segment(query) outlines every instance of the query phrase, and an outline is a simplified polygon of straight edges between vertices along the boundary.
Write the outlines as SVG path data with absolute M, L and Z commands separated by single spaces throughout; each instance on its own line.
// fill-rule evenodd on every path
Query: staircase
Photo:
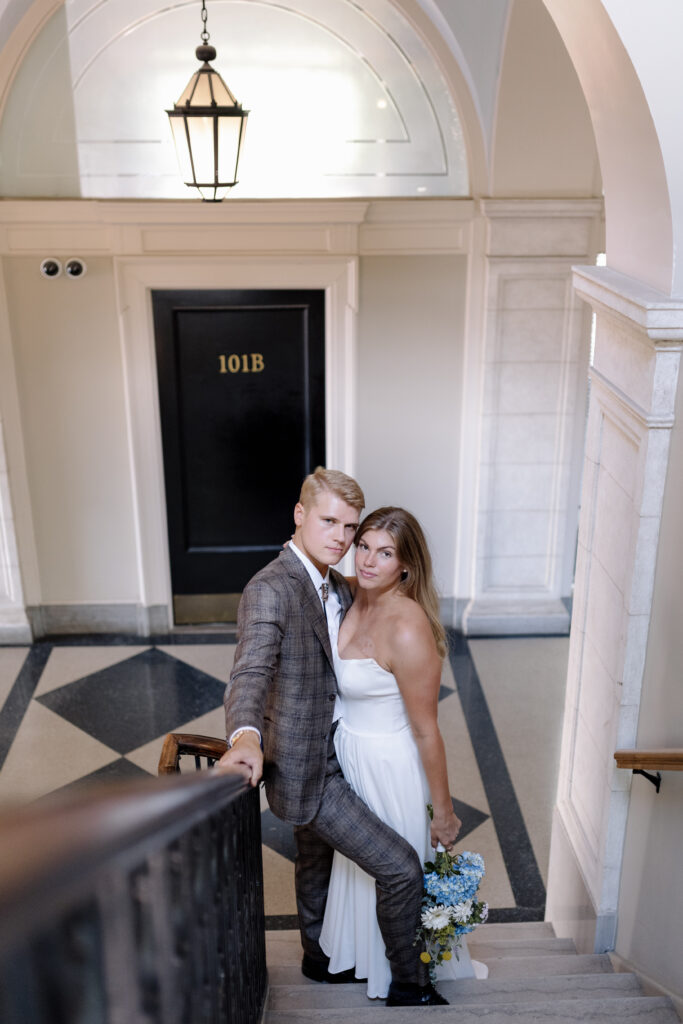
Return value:
M 298 931 L 267 932 L 267 958 L 270 988 L 264 1024 L 305 1024 L 310 1021 L 325 1024 L 383 1024 L 435 1017 L 440 1021 L 461 1024 L 503 1024 L 508 1021 L 539 1024 L 583 1021 L 600 1024 L 679 1024 L 679 1018 L 668 998 L 644 996 L 635 974 L 614 973 L 608 954 L 578 955 L 572 940 L 557 938 L 550 922 L 512 924 L 487 924 L 479 927 L 467 942 L 472 957 L 489 965 L 489 976 L 487 980 L 465 979 L 438 985 L 451 1005 L 426 1009 L 402 1008 L 386 1009 L 382 1000 L 367 1000 L 364 984 L 329 986 L 307 981 L 300 973 L 301 951 Z

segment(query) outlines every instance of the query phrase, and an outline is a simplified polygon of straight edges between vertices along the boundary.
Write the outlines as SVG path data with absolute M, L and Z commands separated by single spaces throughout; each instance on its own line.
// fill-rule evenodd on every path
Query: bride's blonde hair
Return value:
M 390 534 L 396 545 L 396 556 L 405 568 L 406 577 L 402 576 L 399 586 L 402 593 L 416 601 L 427 615 L 440 657 L 444 658 L 447 651 L 446 634 L 439 615 L 439 598 L 433 581 L 432 562 L 428 546 L 421 527 L 416 518 L 407 510 L 397 507 L 382 507 L 367 515 L 360 524 L 355 536 L 355 545 L 359 543 L 365 533 L 370 530 L 383 530 Z

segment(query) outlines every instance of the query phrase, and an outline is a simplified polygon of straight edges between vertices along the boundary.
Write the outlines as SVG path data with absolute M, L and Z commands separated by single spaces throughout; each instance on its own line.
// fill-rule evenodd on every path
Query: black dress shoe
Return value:
M 432 984 L 421 986 L 415 983 L 404 983 L 392 981 L 390 985 L 386 1000 L 386 1006 L 425 1006 L 448 1005 L 448 1001 L 438 993 Z
M 337 984 L 352 983 L 356 981 L 354 967 L 344 971 L 335 973 L 331 973 L 328 969 L 327 962 L 317 960 L 306 954 L 303 955 L 301 970 L 303 975 L 311 980 L 321 983 Z

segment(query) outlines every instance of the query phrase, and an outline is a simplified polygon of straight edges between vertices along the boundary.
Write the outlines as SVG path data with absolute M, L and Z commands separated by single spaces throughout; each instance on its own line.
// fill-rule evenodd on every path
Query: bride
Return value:
M 448 780 L 444 744 L 436 721 L 442 662 L 446 652 L 445 634 L 438 615 L 438 599 L 432 580 L 431 559 L 420 524 L 407 510 L 386 506 L 366 516 L 356 535 L 357 587 L 353 603 L 340 626 L 335 665 L 343 712 L 335 734 L 335 750 L 346 780 L 376 814 L 412 844 L 422 860 L 430 858 L 432 845 L 453 846 L 461 824 L 453 810 Z M 329 970 L 332 974 L 355 967 L 355 977 L 367 980 L 369 998 L 385 998 L 392 978 L 376 916 L 374 880 L 341 854 L 335 851 L 320 945 L 330 959 Z M 437 975 L 438 979 L 476 974 L 465 948 L 460 953 L 460 967 L 454 957 Z M 426 805 L 431 802 L 434 814 L 430 825 Z

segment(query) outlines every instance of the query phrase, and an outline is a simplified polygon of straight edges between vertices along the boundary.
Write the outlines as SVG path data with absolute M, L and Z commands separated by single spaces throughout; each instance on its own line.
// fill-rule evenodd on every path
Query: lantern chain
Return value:
M 202 4 L 201 17 L 203 24 L 203 28 L 201 33 L 201 37 L 202 43 L 206 45 L 208 43 L 210 36 L 207 29 L 207 15 L 206 4 L 205 0 L 202 0 Z

